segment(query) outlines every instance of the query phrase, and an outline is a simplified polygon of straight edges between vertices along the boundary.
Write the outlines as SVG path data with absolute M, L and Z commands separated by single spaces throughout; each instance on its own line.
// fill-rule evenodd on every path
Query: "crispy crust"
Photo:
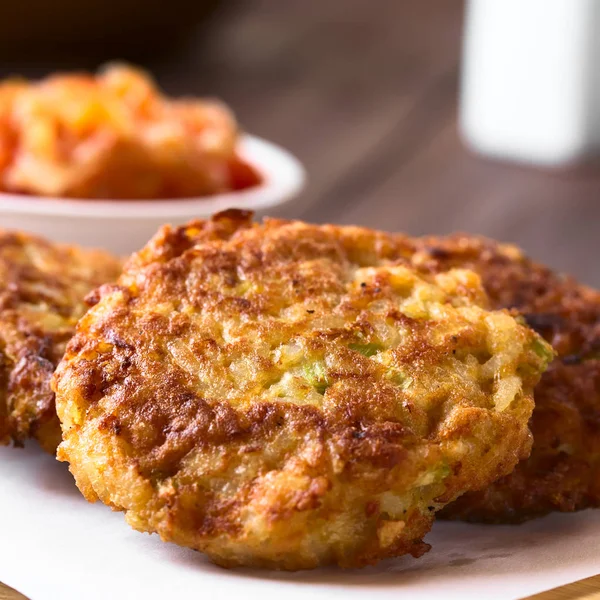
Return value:
M 19 446 L 28 438 L 36 438 L 49 453 L 54 453 L 60 441 L 60 426 L 56 414 L 53 393 L 50 386 L 50 379 L 78 320 L 85 311 L 84 297 L 90 290 L 104 282 L 116 279 L 120 271 L 120 261 L 103 252 L 85 250 L 51 243 L 25 233 L 0 231 L 0 443 L 7 444 L 12 439 Z
M 530 458 L 520 463 L 513 472 L 482 491 L 466 494 L 443 512 L 444 517 L 474 521 L 502 522 L 518 522 L 553 511 L 571 511 L 600 506 L 600 293 L 529 259 L 516 247 L 461 234 L 446 238 L 427 238 L 414 241 L 413 263 L 430 272 L 459 267 L 472 269 L 479 273 L 494 308 L 514 308 L 524 315 L 526 322 L 552 343 L 558 355 L 535 390 L 535 408 L 530 425 L 534 436 L 534 446 Z
M 504 312 L 488 313 L 478 276 L 466 270 L 421 277 L 407 267 L 405 239 L 359 228 L 311 225 L 276 220 L 254 225 L 248 212 L 227 211 L 206 222 L 199 221 L 180 228 L 166 227 L 128 264 L 117 285 L 100 289 L 95 305 L 81 321 L 53 380 L 64 437 L 57 456 L 69 464 L 83 495 L 126 512 L 127 521 L 139 531 L 158 532 L 163 539 L 201 550 L 219 564 L 298 569 L 333 563 L 349 568 L 408 553 L 418 556 L 428 548 L 421 539 L 429 529 L 435 511 L 466 490 L 479 488 L 506 473 L 529 452 L 531 442 L 527 424 L 532 408 L 531 393 L 550 349 L 536 335 Z

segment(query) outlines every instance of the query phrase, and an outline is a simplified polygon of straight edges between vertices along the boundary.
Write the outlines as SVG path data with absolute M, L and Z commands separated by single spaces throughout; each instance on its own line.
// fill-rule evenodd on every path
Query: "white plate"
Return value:
M 122 514 L 112 512 L 101 504 L 89 505 L 78 492 L 66 467 L 33 446 L 26 449 L 0 448 L 0 580 L 36 600 L 143 600 L 237 598 L 248 600 L 427 600 L 512 600 L 600 573 L 600 510 L 566 515 L 554 515 L 519 526 L 485 526 L 440 522 L 426 539 L 434 548 L 421 559 L 404 557 L 386 562 L 377 567 L 353 571 L 333 569 L 287 573 L 246 570 L 225 570 L 211 564 L 199 553 L 161 542 L 158 537 L 137 533 L 126 525 Z
M 120 254 L 127 254 L 141 248 L 163 223 L 181 224 L 195 218 L 205 218 L 219 211 L 229 208 L 241 208 L 255 211 L 260 214 L 281 205 L 297 196 L 305 183 L 305 172 L 300 163 L 288 152 L 276 145 L 254 136 L 244 135 L 240 144 L 240 153 L 243 159 L 255 168 L 263 179 L 260 185 L 244 190 L 198 198 L 183 199 L 122 201 L 106 200 L 79 200 L 30 196 L 0 193 L 0 227 L 8 229 L 18 229 L 40 234 L 50 239 L 92 247 L 101 247 Z

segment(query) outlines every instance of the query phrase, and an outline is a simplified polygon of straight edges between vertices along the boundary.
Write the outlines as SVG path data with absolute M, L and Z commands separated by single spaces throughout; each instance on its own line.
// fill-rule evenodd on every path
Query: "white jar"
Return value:
M 600 151 L 600 0 L 469 0 L 466 15 L 460 106 L 460 129 L 465 140 L 474 149 L 484 154 L 543 165 L 563 165 L 573 163 Z

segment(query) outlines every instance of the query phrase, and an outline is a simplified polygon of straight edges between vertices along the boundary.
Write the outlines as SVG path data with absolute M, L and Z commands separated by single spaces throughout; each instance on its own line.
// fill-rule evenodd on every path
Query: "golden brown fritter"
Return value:
M 535 408 L 530 425 L 534 436 L 533 450 L 530 458 L 520 463 L 513 472 L 482 491 L 466 494 L 444 511 L 444 516 L 475 521 L 502 522 L 518 522 L 553 511 L 569 511 L 600 506 L 600 293 L 530 260 L 516 247 L 470 236 L 457 235 L 447 238 L 427 238 L 413 241 L 413 263 L 432 272 L 454 268 L 468 268 L 479 273 L 494 308 L 515 308 L 523 315 L 527 323 L 553 345 L 558 355 L 535 389 Z
M 54 453 L 60 440 L 60 427 L 56 413 L 50 381 L 56 365 L 63 355 L 66 344 L 74 332 L 76 322 L 85 313 L 84 297 L 94 288 L 108 281 L 114 281 L 120 272 L 120 261 L 103 252 L 86 250 L 57 244 L 23 233 L 0 230 L 0 443 L 7 444 L 11 439 L 20 446 L 29 437 L 37 439 L 47 452 Z
M 95 307 L 82 319 L 53 380 L 64 438 L 57 455 L 69 465 L 84 496 L 126 512 L 127 521 L 139 531 L 158 532 L 163 539 L 203 551 L 220 565 L 299 569 L 328 564 L 355 567 L 407 553 L 419 556 L 429 547 L 421 541 L 437 510 L 466 490 L 480 488 L 511 470 L 530 450 L 529 422 L 533 388 L 552 353 L 540 337 L 505 312 L 488 312 L 478 276 L 464 269 L 419 277 L 403 260 L 404 239 L 369 230 L 271 220 L 254 225 L 248 212 L 231 211 L 175 229 L 166 227 L 129 263 L 117 285 L 101 288 Z

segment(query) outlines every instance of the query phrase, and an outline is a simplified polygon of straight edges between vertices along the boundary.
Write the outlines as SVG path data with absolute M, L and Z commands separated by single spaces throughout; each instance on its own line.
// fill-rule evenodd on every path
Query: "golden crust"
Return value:
M 432 273 L 458 267 L 472 269 L 479 273 L 494 308 L 513 308 L 522 313 L 527 323 L 553 345 L 557 355 L 535 390 L 535 408 L 530 426 L 534 436 L 534 444 L 530 458 L 520 463 L 513 472 L 482 491 L 466 494 L 444 511 L 444 516 L 474 521 L 503 522 L 517 522 L 553 511 L 571 511 L 600 506 L 600 293 L 529 259 L 516 247 L 462 234 L 445 238 L 427 238 L 414 241 L 413 263 Z
M 74 331 L 76 322 L 85 312 L 84 296 L 94 287 L 116 278 L 120 272 L 120 261 L 103 252 L 86 250 L 52 243 L 24 233 L 0 231 L 0 443 L 22 444 L 27 438 L 36 438 L 47 452 L 54 453 L 60 441 L 60 427 L 56 413 L 50 379 L 67 343 Z
M 127 521 L 139 531 L 158 532 L 162 539 L 201 550 L 221 565 L 300 569 L 331 563 L 352 568 L 407 553 L 418 556 L 429 547 L 422 542 L 436 511 L 464 491 L 481 487 L 508 472 L 529 452 L 531 442 L 527 424 L 533 406 L 530 394 L 551 352 L 538 336 L 504 312 L 488 312 L 478 276 L 462 269 L 424 277 L 406 266 L 404 238 L 363 229 L 271 220 L 255 225 L 243 211 L 227 211 L 206 222 L 199 221 L 180 228 L 166 227 L 128 263 L 118 285 L 101 288 L 95 305 L 81 321 L 53 380 L 64 439 L 57 456 L 69 464 L 83 495 L 126 512 Z

